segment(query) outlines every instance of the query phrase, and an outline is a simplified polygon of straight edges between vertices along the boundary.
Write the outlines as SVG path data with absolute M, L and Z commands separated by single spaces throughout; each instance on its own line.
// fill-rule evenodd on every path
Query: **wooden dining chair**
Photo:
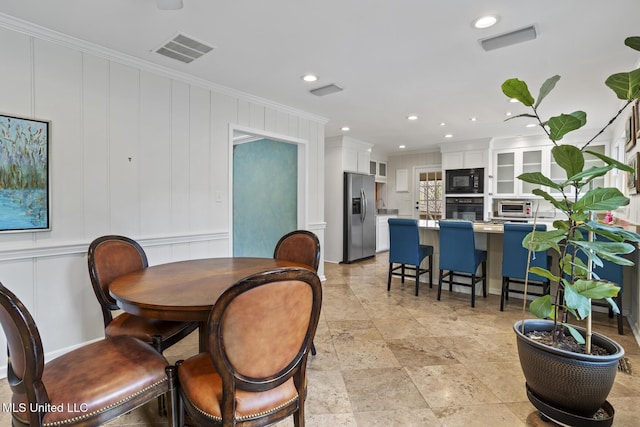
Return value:
M 174 409 L 178 404 L 178 396 L 174 386 L 175 382 L 174 367 L 169 365 L 164 357 L 147 344 L 133 337 L 121 336 L 107 338 L 70 351 L 46 363 L 40 334 L 31 314 L 14 294 L 0 283 L 0 323 L 7 340 L 8 356 L 7 381 L 13 394 L 9 401 L 13 426 L 99 426 L 167 393 Z M 176 412 L 172 410 L 172 417 L 167 421 L 170 426 L 177 425 L 178 417 Z
M 180 397 L 180 426 L 185 412 L 196 426 L 268 426 L 293 414 L 295 426 L 304 427 L 304 405 L 307 384 L 306 369 L 308 355 L 319 320 L 322 298 L 321 283 L 316 273 L 304 268 L 289 267 L 252 275 L 239 281 L 224 292 L 212 308 L 208 323 L 208 351 L 176 363 Z
M 88 264 L 89 274 L 94 292 L 101 308 L 105 330 L 105 336 L 109 337 L 118 336 L 132 336 L 150 344 L 160 353 L 187 336 L 198 327 L 198 322 L 185 322 L 169 321 L 140 317 L 124 312 L 114 317 L 113 312 L 119 309 L 115 300 L 109 293 L 109 287 L 112 281 L 118 277 L 127 273 L 144 269 L 148 266 L 148 260 L 142 247 L 134 240 L 124 236 L 112 235 L 107 235 L 95 239 L 90 245 L 88 251 Z M 166 407 L 163 397 L 158 402 L 160 414 L 166 414 Z
M 294 230 L 281 237 L 275 246 L 273 258 L 294 262 L 309 266 L 313 271 L 317 272 L 319 266 L 321 251 L 319 240 L 315 233 L 305 230 Z M 315 344 L 312 343 L 311 351 L 312 355 L 316 355 L 316 351 Z
M 113 312 L 120 309 L 109 293 L 109 287 L 112 281 L 118 277 L 127 273 L 144 269 L 148 266 L 148 260 L 142 247 L 134 240 L 127 237 L 115 235 L 107 235 L 95 239 L 90 245 L 88 251 L 88 264 L 89 274 L 94 292 L 101 306 L 106 336 L 128 335 L 138 338 L 152 345 L 161 353 L 167 348 L 184 338 L 197 328 L 197 322 L 187 322 L 167 321 L 140 317 L 124 312 L 113 318 Z
M 320 260 L 320 243 L 316 234 L 306 230 L 294 230 L 281 237 L 275 247 L 273 258 L 285 260 L 307 265 L 317 272 Z

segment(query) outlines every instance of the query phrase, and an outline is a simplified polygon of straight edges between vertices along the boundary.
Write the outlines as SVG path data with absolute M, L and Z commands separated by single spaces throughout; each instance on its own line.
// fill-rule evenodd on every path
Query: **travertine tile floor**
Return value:
M 541 422 L 536 409 L 527 401 L 512 325 L 522 317 L 521 300 L 512 298 L 504 312 L 499 312 L 499 296 L 478 297 L 475 309 L 470 307 L 468 294 L 443 292 L 442 301 L 436 301 L 436 290 L 423 283 L 418 297 L 414 297 L 414 282 L 408 279 L 403 286 L 398 278 L 393 280 L 391 293 L 386 290 L 387 254 L 378 254 L 376 258 L 348 265 L 325 264 L 324 301 L 321 322 L 315 338 L 317 356 L 310 358 L 308 369 L 309 382 L 306 421 L 310 427 L 367 426 L 443 426 L 486 427 L 545 426 L 553 424 Z M 597 330 L 621 342 L 635 370 L 632 375 L 619 373 L 609 399 L 616 410 L 614 426 L 640 426 L 640 349 L 626 323 L 623 337 L 617 334 L 615 321 L 597 314 Z M 108 424 L 112 426 L 166 426 L 166 419 L 158 419 L 156 402 L 147 405 Z M 188 357 L 196 352 L 197 338 L 192 336 L 165 352 L 171 362 Z M 0 384 L 0 402 L 9 402 L 10 396 L 5 379 Z M 1 413 L 0 425 L 10 425 L 9 413 Z M 289 419 L 279 423 L 277 427 L 291 427 L 294 423 Z

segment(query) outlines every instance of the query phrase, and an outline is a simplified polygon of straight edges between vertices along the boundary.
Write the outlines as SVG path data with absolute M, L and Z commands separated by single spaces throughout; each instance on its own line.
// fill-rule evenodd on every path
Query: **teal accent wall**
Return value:
M 233 256 L 272 257 L 275 245 L 281 236 L 297 228 L 297 217 L 298 149 L 297 145 L 266 139 L 235 145 L 233 149 Z

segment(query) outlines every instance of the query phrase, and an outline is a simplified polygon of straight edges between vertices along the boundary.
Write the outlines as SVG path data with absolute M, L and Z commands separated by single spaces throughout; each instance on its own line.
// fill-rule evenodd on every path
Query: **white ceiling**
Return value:
M 225 86 L 327 118 L 326 137 L 342 135 L 341 126 L 350 126 L 349 136 L 374 144 L 374 151 L 396 153 L 404 143 L 407 151 L 435 149 L 440 143 L 529 135 L 540 131 L 526 128 L 523 119 L 504 123 L 505 112 L 522 113 L 525 109 L 508 103 L 499 86 L 506 78 L 517 77 L 527 81 L 534 97 L 543 81 L 556 73 L 563 76 L 553 94 L 543 104 L 543 114 L 586 110 L 589 127 L 600 128 L 621 104 L 603 82 L 610 73 L 632 70 L 637 64 L 639 55 L 622 44 L 626 36 L 639 35 L 640 4 L 639 0 L 439 0 L 217 0 L 184 0 L 183 10 L 159 11 L 154 0 L 1 0 L 0 12 L 47 28 Z M 215 50 L 187 65 L 151 52 L 179 32 L 216 46 Z M 485 53 L 478 40 L 531 25 L 536 25 L 538 39 Z M 500 22 L 492 28 L 480 31 L 471 27 L 472 20 L 488 12 L 500 14 Z M 345 91 L 322 97 L 311 95 L 308 90 L 334 82 Z M 304 83 L 300 77 L 309 71 L 321 76 L 317 83 Z M 421 117 L 412 123 L 405 119 L 411 113 Z

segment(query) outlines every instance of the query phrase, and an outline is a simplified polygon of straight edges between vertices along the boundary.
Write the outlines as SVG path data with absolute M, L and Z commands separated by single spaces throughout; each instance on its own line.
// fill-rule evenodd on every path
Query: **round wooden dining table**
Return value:
M 206 349 L 206 324 L 212 307 L 225 290 L 243 278 L 258 273 L 279 269 L 285 267 L 309 267 L 298 263 L 268 258 L 233 257 L 190 260 L 156 265 L 118 277 L 109 285 L 109 292 L 123 311 L 138 316 L 164 320 L 183 321 L 199 321 L 199 347 L 201 352 Z

